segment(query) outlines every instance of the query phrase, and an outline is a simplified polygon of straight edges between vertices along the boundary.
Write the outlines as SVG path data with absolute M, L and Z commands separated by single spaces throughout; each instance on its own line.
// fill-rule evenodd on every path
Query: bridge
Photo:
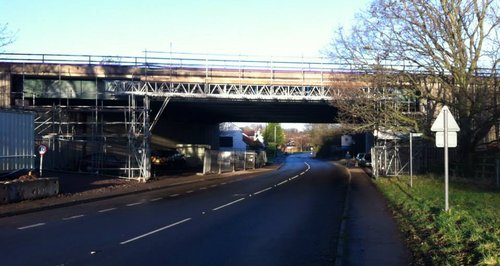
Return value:
M 36 129 L 39 142 L 49 142 L 54 150 L 64 147 L 80 153 L 73 161 L 78 161 L 85 153 L 106 151 L 112 148 L 118 154 L 133 154 L 133 161 L 139 174 L 129 172 L 129 176 L 149 176 L 147 163 L 150 147 L 169 147 L 184 143 L 209 144 L 213 149 L 218 147 L 218 123 L 223 122 L 278 122 L 333 123 L 336 116 L 335 109 L 327 102 L 337 94 L 331 85 L 337 83 L 352 87 L 367 87 L 364 83 L 355 79 L 359 74 L 350 66 L 329 63 L 326 59 L 278 58 L 265 59 L 225 55 L 159 54 L 150 52 L 142 57 L 128 57 L 77 55 L 22 54 L 6 53 L 0 54 L 0 107 L 27 110 L 37 112 Z

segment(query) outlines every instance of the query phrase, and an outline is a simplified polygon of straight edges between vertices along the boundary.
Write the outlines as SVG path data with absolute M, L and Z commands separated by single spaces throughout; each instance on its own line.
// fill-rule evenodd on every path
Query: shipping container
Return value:
M 34 169 L 35 154 L 34 113 L 9 110 L 0 110 L 0 173 L 8 172 L 23 169 Z

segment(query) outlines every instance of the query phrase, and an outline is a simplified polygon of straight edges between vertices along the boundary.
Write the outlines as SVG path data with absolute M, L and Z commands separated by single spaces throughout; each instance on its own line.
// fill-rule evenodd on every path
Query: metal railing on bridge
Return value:
M 143 55 L 137 56 L 74 54 L 14 53 L 0 53 L 0 62 L 23 63 L 56 64 L 95 65 L 128 66 L 142 67 L 150 69 L 159 68 L 191 68 L 214 69 L 233 69 L 298 71 L 311 72 L 359 73 L 374 73 L 374 66 L 381 65 L 386 73 L 405 71 L 411 73 L 423 74 L 428 73 L 427 67 L 406 61 L 394 60 L 385 60 L 381 62 L 375 59 L 364 62 L 336 62 L 328 57 L 304 57 L 282 56 L 238 55 L 226 54 L 209 54 L 178 52 L 144 51 Z M 477 76 L 498 75 L 497 70 L 485 68 L 477 68 Z
M 176 53 L 163 52 L 145 51 L 143 56 L 126 56 L 92 55 L 52 54 L 24 53 L 0 53 L 0 62 L 25 63 L 54 64 L 100 65 L 127 66 L 131 66 L 153 68 L 175 68 L 232 69 L 271 70 L 305 71 L 326 72 L 351 72 L 366 69 L 364 65 L 357 65 L 332 62 L 328 57 L 296 57 L 244 55 L 216 54 L 202 54 L 174 52 Z

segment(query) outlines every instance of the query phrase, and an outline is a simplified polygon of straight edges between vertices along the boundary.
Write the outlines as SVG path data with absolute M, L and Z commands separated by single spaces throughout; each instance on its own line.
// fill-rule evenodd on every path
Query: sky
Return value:
M 9 30 L 15 33 L 15 43 L 2 48 L 3 52 L 74 54 L 122 56 L 142 56 L 144 51 L 185 52 L 207 54 L 225 54 L 271 56 L 316 57 L 325 55 L 322 51 L 327 50 L 334 31 L 339 26 L 349 27 L 354 18 L 355 14 L 367 6 L 371 0 L 196 0 L 5 0 L 0 0 L 0 25 L 7 23 Z

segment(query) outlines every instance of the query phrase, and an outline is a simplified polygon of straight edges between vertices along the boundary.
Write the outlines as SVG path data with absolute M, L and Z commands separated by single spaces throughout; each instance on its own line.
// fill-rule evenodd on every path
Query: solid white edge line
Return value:
M 257 195 L 264 192 L 269 190 L 273 188 L 271 187 L 267 187 L 269 188 L 266 188 L 257 192 L 253 193 L 253 195 Z
M 183 223 L 188 221 L 192 219 L 193 218 L 188 218 L 168 225 L 152 231 L 139 236 L 133 238 L 125 241 L 119 243 L 122 245 L 132 242 L 145 237 L 161 231 L 172 227 Z
M 83 214 L 79 214 L 81 215 L 76 215 L 68 217 L 62 218 L 62 220 L 68 220 L 80 218 L 86 216 Z
M 103 209 L 98 211 L 99 213 L 103 213 L 115 210 L 118 208 L 109 208 L 107 209 Z
M 44 223 L 38 223 L 36 224 L 29 225 L 27 226 L 19 227 L 16 229 L 21 230 L 32 228 L 42 226 L 46 224 Z
M 220 206 L 213 209 L 212 210 L 212 211 L 216 211 L 225 207 L 229 206 L 245 199 L 246 198 L 241 198 L 237 200 L 236 200 Z

